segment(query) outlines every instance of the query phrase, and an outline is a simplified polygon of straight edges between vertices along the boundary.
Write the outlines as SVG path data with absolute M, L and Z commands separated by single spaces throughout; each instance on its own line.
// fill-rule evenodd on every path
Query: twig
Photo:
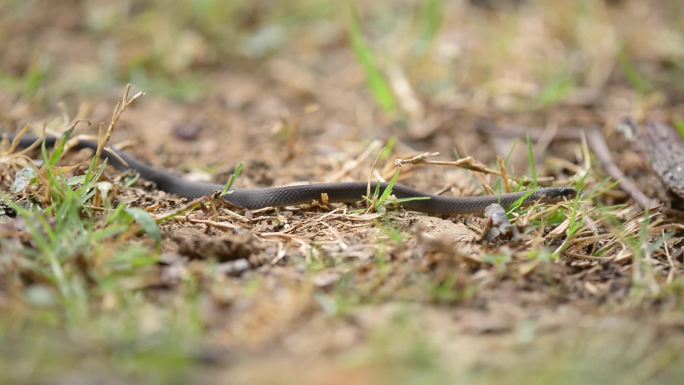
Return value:
M 38 139 L 28 147 L 17 153 L 19 155 L 24 155 L 32 151 L 42 144 L 45 138 L 46 134 L 46 125 L 44 124 L 42 128 L 41 133 Z M 27 131 L 29 127 L 28 126 L 24 126 L 15 137 L 14 141 L 11 143 L 9 153 L 14 153 L 18 146 L 20 142 L 21 137 L 23 137 Z
M 286 256 L 287 252 L 286 248 L 284 247 L 282 242 L 278 242 L 277 245 L 278 249 L 274 258 L 272 258 L 270 262 L 272 265 L 276 265 L 278 263 Z
M 197 224 L 203 224 L 224 230 L 245 230 L 241 227 L 227 222 L 216 222 L 216 221 L 196 219 L 188 217 L 185 217 L 185 220 L 190 223 Z
M 16 134 L 14 139 L 11 143 L 8 152 L 9 153 L 11 154 L 15 152 L 19 145 L 21 137 L 23 137 L 29 129 L 31 127 L 28 125 L 24 125 Z M 33 143 L 28 147 L 35 148 L 40 141 L 41 140 L 37 140 L 37 141 Z M 28 148 L 21 152 L 26 153 L 28 149 Z
M 413 165 L 425 163 L 429 157 L 439 156 L 439 152 L 435 152 L 431 153 L 429 152 L 425 152 L 415 156 L 411 158 L 405 159 L 395 159 L 395 166 L 399 167 L 403 167 L 404 165 L 409 164 Z
M 333 236 L 335 238 L 334 243 L 338 245 L 342 250 L 346 250 L 349 246 L 344 242 L 343 238 L 337 229 L 336 229 L 329 224 L 325 222 L 321 222 L 321 224 L 327 228 L 328 230 Z
M 503 184 L 505 192 L 511 192 L 512 190 L 509 180 L 509 176 L 506 169 L 504 159 L 497 155 L 497 163 L 499 167 Z
M 472 157 L 468 156 L 455 161 L 429 160 L 428 158 L 439 155 L 439 153 L 429 153 L 425 152 L 408 159 L 396 159 L 394 164 L 398 167 L 402 167 L 408 165 L 433 165 L 455 167 L 462 168 L 481 173 L 494 175 L 498 176 L 502 176 L 502 172 L 489 168 Z
M 211 196 L 202 196 L 176 208 L 176 209 L 160 215 L 154 216 L 155 221 L 162 222 L 168 219 L 178 215 L 186 211 L 192 210 L 198 207 L 203 203 L 211 198 Z
M 666 279 L 668 284 L 672 283 L 674 277 L 674 273 L 676 268 L 672 257 L 671 256 L 667 243 L 667 241 L 665 241 L 663 246 L 664 246 L 665 253 L 668 261 L 669 265 L 670 268 Z M 665 232 L 663 229 L 662 234 L 663 239 L 665 239 Z
M 307 248 L 305 249 L 310 249 L 311 247 L 307 242 L 300 238 L 294 235 L 280 232 L 265 232 L 261 233 L 255 234 L 255 237 L 260 238 L 281 238 L 294 241 L 302 247 Z
M 586 131 L 587 139 L 589 145 L 601 164 L 606 173 L 618 182 L 623 191 L 630 195 L 638 205 L 645 209 L 653 208 L 659 204 L 645 195 L 631 179 L 627 178 L 616 164 L 613 159 L 605 139 L 602 133 L 599 129 L 590 129 Z
M 253 221 L 253 220 L 246 217 L 226 208 L 221 208 L 221 212 L 227 214 L 231 217 L 236 219 L 242 222 L 249 223 Z

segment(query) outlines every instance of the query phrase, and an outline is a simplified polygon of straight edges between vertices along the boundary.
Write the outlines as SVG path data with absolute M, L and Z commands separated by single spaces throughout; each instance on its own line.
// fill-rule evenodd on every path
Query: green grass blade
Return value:
M 519 198 L 514 202 L 511 205 L 507 211 L 507 215 L 509 215 L 519 209 L 538 189 L 534 189 L 527 192 Z
M 242 173 L 244 169 L 244 163 L 240 162 L 224 187 L 220 195 L 222 197 L 231 193 L 231 188 Z
M 41 59 L 38 63 L 34 64 L 30 70 L 26 75 L 24 79 L 25 85 L 25 96 L 30 99 L 34 97 L 37 93 L 40 88 L 44 83 L 47 77 L 49 66 L 49 60 L 45 59 Z
M 641 75 L 625 52 L 621 51 L 618 55 L 618 62 L 623 73 L 632 87 L 638 92 L 643 95 L 654 90 L 654 86 L 646 79 Z
M 394 148 L 397 142 L 397 138 L 395 137 L 391 137 L 387 142 L 385 146 L 379 156 L 379 159 L 384 161 L 389 159 L 394 151 Z
M 673 121 L 673 124 L 678 133 L 680 137 L 684 138 L 684 121 L 675 118 Z
M 564 72 L 561 72 L 554 74 L 547 80 L 543 89 L 538 97 L 538 103 L 543 107 L 549 107 L 560 103 L 570 94 L 575 86 L 575 81 L 571 74 Z
M 160 244 L 162 239 L 160 230 L 152 216 L 147 212 L 141 209 L 137 208 L 127 208 L 126 213 L 132 217 L 138 225 L 140 225 L 144 232 L 154 239 L 157 244 Z
M 378 199 L 376 203 L 376 208 L 379 209 L 383 207 L 386 203 L 392 193 L 393 188 L 397 183 L 400 172 L 397 170 L 387 185 Z
M 349 0 L 349 10 L 350 15 L 349 20 L 349 38 L 354 52 L 366 75 L 370 90 L 375 100 L 382 109 L 388 113 L 394 113 L 397 109 L 398 104 L 395 96 L 388 82 L 377 64 L 373 54 L 363 34 L 353 1 Z
M 74 128 L 70 128 L 61 135 L 54 147 L 52 153 L 48 157 L 46 145 L 43 141 L 41 149 L 43 158 L 49 168 L 56 166 L 63 156 L 66 148 L 66 144 L 71 138 L 73 134 Z
M 428 197 L 409 197 L 405 198 L 401 198 L 396 200 L 396 203 L 402 204 L 405 203 L 415 201 L 429 200 L 432 198 Z
M 443 0 L 426 0 L 423 4 L 420 14 L 420 30 L 421 46 L 427 48 L 434 42 L 435 38 L 440 30 L 442 25 L 444 12 L 443 11 Z

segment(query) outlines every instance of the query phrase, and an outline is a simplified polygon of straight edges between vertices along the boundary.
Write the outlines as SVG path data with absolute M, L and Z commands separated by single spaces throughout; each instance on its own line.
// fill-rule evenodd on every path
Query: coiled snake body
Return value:
M 562 187 L 541 188 L 533 192 L 518 192 L 499 195 L 491 195 L 467 197 L 447 197 L 420 192 L 404 185 L 396 184 L 391 191 L 398 198 L 424 198 L 419 200 L 403 201 L 402 206 L 408 209 L 439 215 L 448 215 L 482 213 L 488 205 L 495 203 L 507 208 L 526 195 L 523 205 L 538 201 L 547 202 L 575 196 L 575 189 Z M 327 195 L 328 202 L 357 202 L 367 195 L 368 187 L 367 182 L 344 182 L 342 183 L 324 183 L 252 189 L 233 188 L 231 193 L 223 197 L 229 204 L 246 209 L 295 205 L 320 200 L 323 194 Z M 142 177 L 155 183 L 160 190 L 190 199 L 202 197 L 223 189 L 224 185 L 190 181 L 163 170 L 152 167 L 136 159 L 123 151 L 107 148 L 100 156 L 118 170 L 133 170 Z M 84 149 L 97 150 L 97 143 L 89 140 L 76 140 L 70 148 L 78 150 Z M 40 139 L 33 136 L 23 136 L 18 143 L 18 148 L 27 148 Z M 375 191 L 378 187 L 381 191 L 389 186 L 384 182 L 372 182 L 369 191 Z M 49 136 L 44 139 L 46 148 L 54 147 L 57 137 Z M 14 135 L 2 135 L 9 141 L 14 141 Z

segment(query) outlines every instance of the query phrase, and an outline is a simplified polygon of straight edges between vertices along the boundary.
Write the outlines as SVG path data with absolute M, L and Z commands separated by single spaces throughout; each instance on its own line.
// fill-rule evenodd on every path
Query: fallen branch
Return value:
M 425 152 L 408 159 L 396 159 L 394 164 L 398 167 L 402 167 L 408 165 L 434 165 L 456 167 L 462 168 L 477 172 L 499 176 L 503 176 L 502 172 L 491 168 L 489 168 L 472 157 L 468 156 L 454 161 L 430 160 L 428 158 L 439 155 L 439 153 L 429 153 Z

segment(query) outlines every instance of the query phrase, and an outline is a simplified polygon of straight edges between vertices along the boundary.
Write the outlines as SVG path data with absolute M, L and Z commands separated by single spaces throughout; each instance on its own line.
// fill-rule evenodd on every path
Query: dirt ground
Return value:
M 108 167 L 68 221 L 68 200 L 57 185 L 80 191 L 92 156 L 88 151 L 68 152 L 55 166 L 41 159 L 40 151 L 19 155 L 4 142 L 1 179 L 3 202 L 19 207 L 17 218 L 3 217 L 0 269 L 0 379 L 9 383 L 157 383 L 310 384 L 683 383 L 683 227 L 677 201 L 656 178 L 644 157 L 620 129 L 624 118 L 683 126 L 684 15 L 676 1 L 653 3 L 638 1 L 381 1 L 353 6 L 309 0 L 224 2 L 102 1 L 7 1 L 0 5 L 0 122 L 3 133 L 24 128 L 58 135 L 73 125 L 76 135 L 95 135 L 108 124 L 128 82 L 131 94 L 146 92 L 122 112 L 109 143 L 152 165 L 174 171 L 192 180 L 226 183 L 241 161 L 244 165 L 237 187 L 265 187 L 306 182 L 389 180 L 396 171 L 395 160 L 436 152 L 432 160 L 453 161 L 468 156 L 489 168 L 487 172 L 430 164 L 403 167 L 398 180 L 422 191 L 458 196 L 510 191 L 520 183 L 578 187 L 577 199 L 516 209 L 508 217 L 520 232 L 511 239 L 482 240 L 488 219 L 477 216 L 436 217 L 403 209 L 324 203 L 249 211 L 208 199 L 189 209 L 187 201 L 156 189 L 154 184 Z M 607 139 L 613 160 L 644 194 L 662 204 L 646 212 L 604 171 L 587 142 L 584 130 L 598 128 Z M 33 182 L 15 191 L 19 170 L 36 169 Z M 124 220 L 118 207 L 139 208 L 149 215 Z

